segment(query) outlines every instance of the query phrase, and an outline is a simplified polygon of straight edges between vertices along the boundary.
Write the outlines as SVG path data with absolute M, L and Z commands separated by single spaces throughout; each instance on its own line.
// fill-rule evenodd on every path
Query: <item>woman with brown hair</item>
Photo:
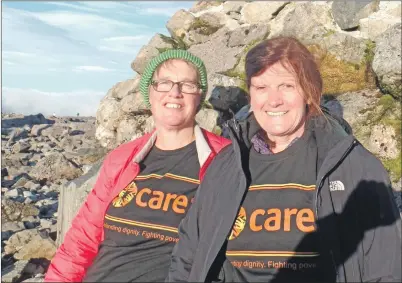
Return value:
M 247 119 L 240 123 L 234 120 L 229 121 L 226 126 L 232 141 L 232 146 L 223 150 L 211 164 L 195 197 L 196 201 L 179 227 L 179 241 L 173 252 L 171 265 L 167 281 L 201 282 L 218 280 L 228 282 L 358 282 L 401 281 L 401 261 L 400 218 L 392 194 L 389 177 L 380 161 L 362 146 L 347 128 L 346 123 L 321 110 L 320 103 L 323 86 L 321 77 L 313 56 L 306 47 L 294 38 L 281 37 L 264 41 L 249 51 L 246 58 L 246 73 L 252 111 Z

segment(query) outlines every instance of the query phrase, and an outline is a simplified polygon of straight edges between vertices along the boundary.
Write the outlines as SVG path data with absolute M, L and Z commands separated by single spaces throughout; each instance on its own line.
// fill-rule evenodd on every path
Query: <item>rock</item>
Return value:
M 357 38 L 345 33 L 340 32 L 336 32 L 329 36 L 324 38 L 324 45 L 328 52 L 332 53 L 337 59 L 348 62 L 356 64 L 360 64 L 363 62 L 365 54 L 366 47 L 366 40 L 362 38 Z
M 336 24 L 331 16 L 331 9 L 329 5 L 324 5 L 317 2 L 311 2 L 305 3 L 293 2 L 293 3 L 286 5 L 276 18 L 270 22 L 270 33 L 268 38 L 271 38 L 281 36 L 291 36 L 296 38 L 306 45 L 315 44 L 323 44 L 323 39 L 329 32 L 337 30 Z
M 386 13 L 382 13 L 378 12 L 372 14 L 367 18 L 360 19 L 359 22 L 360 30 L 363 35 L 371 40 L 375 41 L 377 37 L 381 35 L 385 31 L 389 28 L 401 22 L 401 17 L 393 17 Z
M 162 50 L 173 47 L 172 43 L 168 42 L 166 42 L 163 38 L 161 34 L 156 34 L 149 42 L 148 44 L 142 47 L 138 53 L 136 58 L 135 59 L 131 64 L 131 68 L 136 72 L 139 74 L 142 74 L 146 66 L 151 59 L 159 54 Z
M 254 1 L 249 3 L 245 4 L 242 10 L 242 16 L 243 16 L 242 20 L 246 23 L 252 24 L 257 23 L 267 23 L 290 1 Z
M 15 233 L 21 231 L 25 229 L 23 222 L 6 222 L 1 224 L 1 241 L 3 241 L 7 240 Z
M 57 247 L 63 242 L 65 234 L 71 226 L 71 223 L 77 212 L 85 200 L 88 194 L 92 189 L 97 179 L 99 171 L 103 162 L 98 162 L 94 164 L 90 171 L 86 174 L 81 176 L 78 178 L 73 180 L 61 188 L 60 192 L 58 209 L 57 214 Z
M 10 254 L 14 253 L 14 258 L 18 260 L 28 260 L 32 258 L 45 258 L 51 261 L 56 251 L 56 246 L 52 239 L 43 237 L 43 234 L 39 233 L 39 231 L 35 229 L 30 229 L 18 232 L 11 236 L 7 242 L 5 248 L 5 253 Z
M 227 71 L 231 69 L 236 65 L 237 61 L 236 56 L 242 51 L 242 47 L 227 47 L 229 37 L 228 30 L 222 29 L 221 28 L 221 32 L 217 33 L 212 36 L 210 41 L 204 43 L 191 46 L 188 51 L 201 58 L 204 62 L 208 74 L 217 73 L 221 73 Z
M 222 113 L 221 117 L 223 121 L 219 121 L 219 124 L 223 123 L 226 120 L 232 118 L 232 116 L 229 111 L 229 109 L 234 113 L 240 110 L 244 105 L 248 104 L 247 94 L 244 90 L 239 87 L 242 83 L 242 81 L 236 78 L 233 78 L 221 75 L 214 75 L 210 77 L 213 84 L 213 87 L 209 101 L 214 108 L 215 109 Z
M 25 183 L 24 187 L 30 190 L 31 191 L 37 191 L 41 186 L 41 185 L 32 181 L 29 181 Z
M 223 4 L 223 12 L 227 14 L 232 13 L 230 12 L 240 13 L 243 7 L 246 3 L 246 1 L 225 1 Z
M 214 132 L 215 128 L 216 128 L 219 116 L 219 114 L 216 110 L 212 109 L 202 109 L 197 113 L 196 117 L 196 121 L 199 126 L 209 131 Z
M 32 129 L 31 130 L 31 135 L 34 136 L 39 136 L 41 135 L 43 130 L 51 126 L 52 125 L 46 124 L 43 124 L 39 125 L 33 125 Z
M 28 266 L 29 262 L 28 260 L 22 260 L 18 261 L 12 265 L 8 266 L 1 271 L 2 276 L 1 277 L 1 282 L 18 282 L 23 275 L 25 268 Z
M 108 130 L 112 131 L 116 130 L 117 126 L 118 126 L 119 120 L 121 113 L 120 105 L 119 101 L 108 96 L 105 96 L 101 101 L 98 108 L 96 115 L 97 123 L 102 125 L 102 126 Z
M 112 96 L 118 100 L 122 99 L 132 93 L 135 92 L 139 91 L 139 88 L 140 76 L 136 76 L 136 78 L 127 80 L 119 83 L 114 86 Z
M 25 198 L 32 197 L 32 192 L 28 191 L 23 191 L 23 195 Z
M 197 1 L 193 7 L 189 9 L 189 12 L 199 15 L 205 12 L 212 11 L 220 11 L 223 9 L 222 5 L 222 1 Z
M 75 162 L 74 163 L 81 165 L 79 166 L 92 164 L 95 162 L 101 159 L 107 154 L 108 150 L 103 147 L 99 146 L 95 146 L 95 147 L 88 148 L 84 147 L 80 148 L 75 152 L 67 152 L 63 155 L 67 158 L 71 160 Z
M 22 283 L 29 282 L 44 282 L 44 274 L 37 274 L 34 278 L 30 278 L 23 281 L 22 282 Z
M 83 172 L 63 156 L 63 155 L 59 153 L 53 153 L 39 161 L 33 168 L 29 174 L 38 181 L 48 180 L 52 182 L 62 178 L 66 178 L 67 180 L 71 180 L 81 175 Z
M 29 216 L 35 216 L 39 215 L 39 209 L 34 206 L 29 204 L 25 205 L 21 203 L 16 202 L 12 200 L 7 199 L 3 199 L 2 202 L 2 221 L 6 222 L 9 221 L 19 221 L 23 218 Z
M 402 98 L 401 65 L 401 23 L 399 23 L 386 30 L 381 36 L 376 39 L 376 45 L 374 57 L 372 65 L 373 70 L 377 76 L 382 92 L 391 94 L 394 98 L 400 99 Z
M 177 39 L 178 38 L 182 38 L 183 34 L 185 34 L 190 28 L 195 18 L 190 12 L 186 11 L 183 9 L 181 9 L 174 14 L 167 23 L 166 27 L 172 37 Z
M 153 126 L 153 121 L 152 116 L 144 115 L 140 115 L 142 116 L 136 115 L 138 116 L 123 118 L 119 123 L 116 136 L 116 140 L 117 144 L 121 144 L 135 139 L 140 137 L 151 130 Z
M 123 112 L 127 114 L 131 114 L 130 113 L 134 114 L 138 111 L 143 111 L 141 110 L 147 109 L 147 107 L 144 102 L 143 98 L 140 92 L 134 92 L 130 93 L 126 96 L 120 101 L 120 107 Z
M 234 30 L 230 33 L 230 37 L 228 42 L 228 46 L 231 47 L 240 46 L 244 46 L 254 42 L 263 40 L 264 39 L 268 36 L 269 31 L 269 27 L 268 25 L 260 24 L 254 24 L 250 25 L 244 25 Z
M 13 145 L 12 150 L 15 153 L 25 153 L 29 152 L 29 150 L 31 146 L 29 142 L 23 142 L 19 141 Z
M 332 1 L 332 13 L 334 18 L 336 22 L 340 27 L 341 29 L 346 30 L 358 27 L 360 19 L 368 17 L 371 14 L 379 10 L 379 1 L 376 0 L 374 1 L 361 0 L 357 1 L 350 1 L 343 0 L 339 1 Z
M 10 190 L 5 193 L 5 196 L 8 197 L 16 197 L 22 194 L 22 190 L 20 188 L 16 188 L 11 190 Z
M 395 138 L 395 131 L 393 127 L 385 125 L 375 125 L 374 126 L 371 132 L 370 141 L 370 146 L 369 150 L 381 158 L 392 159 L 396 158 L 399 152 L 397 142 Z
M 6 146 L 9 146 L 13 143 L 20 139 L 22 139 L 27 138 L 28 134 L 28 132 L 26 129 L 22 128 L 15 128 L 12 132 Z M 4 126 L 4 122 L 2 121 L 3 124 L 2 127 Z
M 13 186 L 11 187 L 16 188 L 21 187 L 25 187 L 26 184 L 31 180 L 30 176 L 26 174 L 22 174 L 22 175 L 17 176 L 16 175 L 15 180 L 17 180 Z
M 1 168 L 1 174 L 2 180 L 3 178 L 8 176 L 8 172 L 7 168 Z
M 102 124 L 99 124 L 96 129 L 96 135 L 95 133 L 96 138 L 102 146 L 109 149 L 113 149 L 115 147 L 116 143 L 116 136 L 115 131 L 109 130 L 105 128 Z
M 29 127 L 36 124 L 52 124 L 56 123 L 53 120 L 47 119 L 40 113 L 36 115 L 29 115 L 25 116 L 23 115 L 18 117 L 6 119 L 2 119 L 2 128 L 18 127 L 22 127 L 27 126 Z

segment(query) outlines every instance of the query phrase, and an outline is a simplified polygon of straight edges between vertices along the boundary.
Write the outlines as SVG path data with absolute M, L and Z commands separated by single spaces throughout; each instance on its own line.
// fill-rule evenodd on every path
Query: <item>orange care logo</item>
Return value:
M 169 209 L 173 210 L 176 214 L 184 214 L 190 202 L 192 203 L 193 199 L 189 200 L 188 196 L 171 193 L 165 193 L 161 191 L 151 189 L 146 187 L 141 189 L 138 189 L 134 181 L 133 181 L 113 199 L 112 203 L 114 207 L 123 207 L 132 201 L 134 201 L 137 206 L 145 208 L 148 207 L 154 210 L 159 210 L 168 211 Z
M 314 223 L 315 223 L 314 214 L 312 210 L 308 208 L 296 209 L 298 208 L 289 208 L 281 209 L 277 208 L 263 209 L 255 209 L 250 215 L 248 220 L 247 218 L 245 209 L 242 206 L 238 215 L 230 235 L 228 239 L 231 240 L 236 239 L 246 226 L 247 223 L 251 232 L 257 232 L 264 231 L 269 232 L 274 232 L 279 231 L 290 232 L 293 221 L 299 231 L 306 233 L 312 232 L 316 230 Z
M 113 199 L 112 203 L 114 207 L 123 207 L 126 205 L 134 198 L 138 191 L 138 189 L 134 181 L 133 181 L 124 189 L 120 192 L 118 196 L 117 196 Z
M 238 237 L 245 227 L 247 218 L 245 209 L 242 206 L 237 217 L 231 233 L 229 237 L 229 240 L 232 240 Z

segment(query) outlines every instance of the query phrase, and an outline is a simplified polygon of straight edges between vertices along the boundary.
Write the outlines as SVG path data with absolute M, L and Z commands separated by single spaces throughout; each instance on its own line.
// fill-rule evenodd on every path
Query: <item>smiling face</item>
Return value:
M 259 124 L 266 133 L 270 140 L 275 140 L 276 137 L 287 137 L 291 138 L 299 137 L 303 134 L 306 115 L 306 102 L 304 98 L 304 94 L 293 73 L 289 71 L 283 66 L 281 62 L 277 62 L 260 74 L 251 78 L 250 93 L 251 100 L 250 103 L 256 119 Z
M 171 90 L 167 92 L 157 92 L 151 85 L 149 89 L 149 99 L 156 128 L 173 129 L 181 129 L 189 127 L 193 127 L 198 106 L 199 106 L 201 97 L 201 90 L 194 94 L 181 93 L 177 84 L 175 84 Z M 195 67 L 185 61 L 177 59 L 173 59 L 165 62 L 154 74 L 153 80 L 161 82 L 161 81 L 168 80 L 175 82 L 189 82 L 198 83 L 198 74 Z

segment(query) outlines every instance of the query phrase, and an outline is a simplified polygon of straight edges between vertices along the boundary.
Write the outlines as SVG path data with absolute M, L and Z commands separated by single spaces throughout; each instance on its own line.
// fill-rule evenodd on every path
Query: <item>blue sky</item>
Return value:
M 169 1 L 160 2 L 152 1 L 139 1 L 123 2 L 101 1 L 35 2 L 12 2 L 2 1 L 2 111 L 29 114 L 41 113 L 47 115 L 54 113 L 58 115 L 75 115 L 78 111 L 82 116 L 87 115 L 94 116 L 100 100 L 115 83 L 134 77 L 135 73 L 129 66 L 142 46 L 146 44 L 155 33 L 169 34 L 165 26 L 167 22 L 176 11 L 182 8 L 189 9 L 195 2 Z

